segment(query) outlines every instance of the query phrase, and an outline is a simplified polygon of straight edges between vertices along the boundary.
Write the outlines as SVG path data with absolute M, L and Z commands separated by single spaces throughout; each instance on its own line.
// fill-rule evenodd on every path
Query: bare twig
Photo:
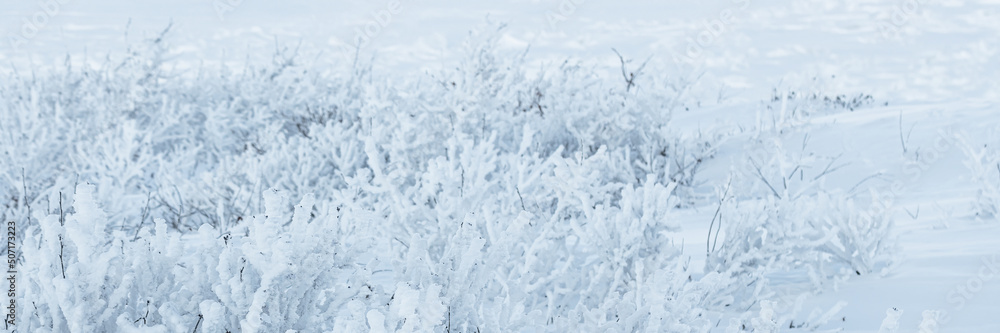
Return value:
M 524 206 L 523 198 L 520 192 L 519 193 L 519 189 L 516 185 L 515 188 L 517 194 L 518 194 L 522 208 L 522 210 L 526 211 L 525 204 Z
M 754 159 L 750 158 L 751 163 L 755 169 L 759 177 L 769 188 L 775 196 L 779 199 L 783 198 L 782 197 L 768 181 L 764 175 L 763 175 L 761 170 Z
M 800 164 L 801 165 L 797 165 L 789 174 L 786 178 L 789 179 L 794 176 L 794 172 L 795 173 L 801 169 L 802 165 Z
M 850 163 L 846 163 L 838 166 L 831 169 L 831 167 L 843 154 L 842 152 L 841 154 L 831 160 L 825 168 L 823 172 L 820 173 L 820 174 L 813 178 L 813 181 L 817 180 L 827 174 L 835 171 L 849 164 Z
M 62 274 L 62 278 L 66 279 L 64 259 L 64 247 L 62 235 L 59 236 L 60 246 L 60 253 L 59 255 Z M 62 193 L 60 190 L 59 195 L 60 222 L 60 226 L 64 226 L 65 222 L 65 218 L 63 209 L 62 204 Z
M 900 111 L 899 122 L 899 135 L 904 155 L 907 152 L 906 143 L 903 136 L 902 127 L 902 117 L 903 113 L 901 109 Z
M 410 249 L 409 248 L 408 244 L 404 242 L 397 237 L 393 237 L 394 241 L 395 240 L 408 249 Z
M 65 219 L 62 202 L 62 193 L 60 190 L 59 195 L 59 203 L 60 219 L 59 217 L 60 226 L 65 226 Z
M 147 299 L 146 312 L 144 316 L 137 319 L 133 322 L 134 324 L 141 320 L 143 321 L 143 325 L 146 325 L 147 323 L 146 318 L 148 317 L 149 311 L 149 307 L 150 301 L 148 300 Z
M 177 186 L 175 184 L 173 187 L 175 193 L 177 197 L 178 207 L 177 219 L 176 223 L 174 227 L 178 229 L 181 222 L 181 215 L 183 215 L 184 211 L 184 202 L 181 194 Z
M 27 208 L 27 212 L 28 214 L 27 219 L 30 224 L 31 218 L 31 211 L 30 202 L 28 198 L 27 197 L 26 180 L 25 175 L 25 170 L 22 166 L 22 179 L 23 199 Z
M 202 314 L 198 314 L 198 320 L 192 331 L 192 333 L 196 333 L 203 319 L 203 315 Z
M 635 80 L 641 73 L 644 68 L 648 63 L 651 57 L 646 59 L 639 67 L 636 71 L 630 73 L 627 69 L 627 62 L 622 55 L 614 48 L 612 49 L 620 59 L 622 75 L 625 80 L 627 85 L 626 89 L 627 93 L 635 84 Z
M 865 178 L 860 181 L 849 190 L 848 193 L 853 193 L 860 185 L 869 180 L 875 178 L 879 177 L 883 174 L 880 172 L 869 176 Z
M 725 190 L 723 194 L 720 198 L 718 207 L 713 216 L 713 218 L 710 224 L 708 235 L 708 239 L 706 241 L 706 249 L 707 253 L 714 252 L 717 241 L 718 235 L 721 231 L 721 226 L 722 222 L 720 214 L 721 212 L 721 208 L 723 204 L 727 198 L 731 185 L 731 178 Z M 716 232 L 715 242 L 712 243 L 712 247 L 709 249 L 709 242 L 711 241 L 712 229 L 715 224 L 717 217 L 719 221 L 719 226 Z
M 60 246 L 60 253 L 59 255 L 62 274 L 63 279 L 66 279 L 66 277 L 64 259 L 64 248 L 63 239 L 62 235 L 59 236 Z
M 151 197 L 151 192 L 148 192 L 147 196 L 147 200 L 145 206 L 143 210 L 140 222 L 136 229 L 135 235 L 134 236 L 133 241 L 137 241 L 139 233 L 144 223 L 144 221 L 147 216 L 149 208 L 149 204 Z

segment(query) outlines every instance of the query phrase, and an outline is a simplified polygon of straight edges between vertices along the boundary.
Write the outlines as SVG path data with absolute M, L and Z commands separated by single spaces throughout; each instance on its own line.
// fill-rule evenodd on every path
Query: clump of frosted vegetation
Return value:
M 489 31 L 474 36 L 465 46 L 467 55 L 453 69 L 430 76 L 391 81 L 360 65 L 344 76 L 318 73 L 288 50 L 278 51 L 272 64 L 182 76 L 170 69 L 163 35 L 100 67 L 73 67 L 37 78 L 18 73 L 0 85 L 3 130 L 20 134 L 3 137 L 5 154 L 22 163 L 1 165 L 0 191 L 14 203 L 3 208 L 3 218 L 25 221 L 20 264 L 23 284 L 21 326 L 27 331 L 279 332 L 300 331 L 382 332 L 387 331 L 706 331 L 730 316 L 729 327 L 777 328 L 765 283 L 747 284 L 777 270 L 808 270 L 816 283 L 845 272 L 867 272 L 877 266 L 888 221 L 859 215 L 845 194 L 784 190 L 763 196 L 741 194 L 742 207 L 721 204 L 727 216 L 745 216 L 744 223 L 728 223 L 720 249 L 711 252 L 707 269 L 691 267 L 678 238 L 673 209 L 692 203 L 697 170 L 731 132 L 712 136 L 669 128 L 672 110 L 684 104 L 684 88 L 652 72 L 633 82 L 603 76 L 572 60 L 528 78 L 524 71 L 524 56 L 501 56 L 495 49 L 498 34 Z M 738 187 L 759 188 L 755 174 L 765 179 L 784 175 L 782 154 L 775 159 L 754 161 L 767 173 L 734 173 Z M 828 217 L 805 208 L 817 205 L 829 209 Z
M 1000 142 L 997 133 L 991 133 L 991 139 L 981 143 L 973 141 L 965 136 L 957 137 L 966 156 L 965 164 L 970 171 L 971 179 L 978 187 L 974 203 L 974 210 L 979 218 L 996 219 L 1000 218 Z
M 892 222 L 890 209 L 877 192 L 871 192 L 871 204 L 861 204 L 841 190 L 827 190 L 824 186 L 825 177 L 839 168 L 838 158 L 807 153 L 806 141 L 799 147 L 786 148 L 781 138 L 767 136 L 749 145 L 741 163 L 736 166 L 719 202 L 713 225 L 716 229 L 709 233 L 709 254 L 705 270 L 740 278 L 751 288 L 738 288 L 731 291 L 731 295 L 752 300 L 768 295 L 766 286 L 775 278 L 786 284 L 790 282 L 807 282 L 812 290 L 823 290 L 829 282 L 853 275 L 862 275 L 879 271 L 892 264 L 895 245 L 891 231 Z

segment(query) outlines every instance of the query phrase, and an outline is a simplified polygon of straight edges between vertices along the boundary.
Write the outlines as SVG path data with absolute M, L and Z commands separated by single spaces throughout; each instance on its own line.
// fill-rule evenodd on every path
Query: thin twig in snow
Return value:
M 144 223 L 144 221 L 147 216 L 149 207 L 149 203 L 151 198 L 151 192 L 148 192 L 147 196 L 147 200 L 141 217 L 141 220 L 137 228 L 136 232 L 134 236 L 133 241 L 137 241 L 139 233 Z
M 59 204 L 60 216 L 59 223 L 60 221 L 60 226 L 65 226 L 65 219 L 62 202 L 62 193 L 60 190 L 59 195 Z
M 843 153 L 841 153 L 841 154 L 831 160 L 825 168 L 823 172 L 820 173 L 820 174 L 813 178 L 813 181 L 817 180 L 825 175 L 829 173 L 831 173 L 845 166 L 849 165 L 849 163 L 846 163 L 838 166 L 831 169 L 831 167 L 841 156 L 842 158 Z
M 715 245 L 713 242 L 711 249 L 709 247 L 709 243 L 711 239 L 712 229 L 715 223 L 716 219 L 720 216 L 721 208 L 727 197 L 731 186 L 731 178 L 723 194 L 720 198 L 719 204 L 714 214 L 709 228 L 708 237 L 706 241 L 706 249 L 707 253 L 714 252 Z M 716 232 L 716 243 L 717 241 L 718 234 L 721 230 L 721 224 L 722 222 L 720 217 L 719 222 L 719 231 Z
M 60 252 L 59 255 L 62 274 L 63 279 L 65 280 L 66 278 L 65 270 L 64 257 L 64 248 L 63 239 L 62 235 L 59 235 L 60 248 Z
M 520 192 L 519 193 L 519 189 L 516 185 L 515 188 L 515 189 L 519 197 L 523 212 L 524 211 L 526 211 L 525 204 L 524 206 L 523 198 Z
M 625 80 L 627 85 L 626 89 L 627 93 L 635 85 L 634 81 L 642 71 L 652 57 L 646 59 L 639 67 L 636 71 L 632 72 L 628 71 L 626 66 L 627 62 L 621 54 L 614 48 L 612 49 L 620 59 L 622 75 Z
M 203 315 L 202 314 L 198 314 L 198 320 L 192 331 L 192 333 L 196 333 L 199 327 L 199 326 L 203 319 Z
M 901 109 L 900 111 L 899 122 L 899 135 L 904 155 L 908 151 L 906 147 L 905 142 L 902 131 L 902 117 L 903 113 Z
M 788 177 L 785 178 L 790 179 L 793 177 L 795 172 L 799 171 L 802 166 L 801 164 L 799 165 L 798 165 L 790 172 Z
M 62 235 L 59 236 L 60 246 L 60 252 L 59 256 L 60 260 L 60 264 L 63 278 L 66 279 L 65 270 L 64 259 L 64 247 Z M 62 193 L 60 190 L 59 195 L 60 222 L 61 227 L 65 225 L 65 221 L 64 213 L 62 205 Z
M 881 176 L 883 174 L 880 172 L 873 175 L 871 175 L 865 178 L 860 181 L 849 190 L 848 193 L 852 193 L 863 183 L 871 179 L 876 178 Z
M 27 197 L 26 181 L 25 174 L 25 170 L 22 166 L 22 185 L 23 193 L 22 193 L 25 204 L 26 205 L 28 214 L 27 219 L 30 224 L 31 218 L 31 211 L 30 202 Z
M 782 197 L 768 181 L 764 175 L 763 175 L 761 170 L 754 159 L 750 158 L 751 163 L 755 169 L 759 177 L 769 188 L 775 196 L 779 199 L 783 198 Z

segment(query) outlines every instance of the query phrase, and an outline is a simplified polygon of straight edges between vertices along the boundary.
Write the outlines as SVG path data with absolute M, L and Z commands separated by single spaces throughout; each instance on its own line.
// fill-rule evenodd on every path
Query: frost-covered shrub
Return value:
M 477 329 L 505 331 L 528 329 L 542 330 L 602 327 L 616 331 L 630 331 L 644 327 L 668 327 L 683 331 L 706 326 L 709 313 L 724 308 L 726 298 L 713 292 L 729 280 L 716 276 L 692 282 L 689 278 L 693 273 L 682 262 L 668 235 L 679 227 L 670 220 L 670 211 L 677 201 L 673 194 L 674 183 L 664 186 L 651 175 L 639 185 L 634 185 L 628 165 L 628 151 L 602 148 L 589 157 L 564 157 L 562 147 L 545 156 L 532 149 L 536 134 L 527 124 L 517 154 L 505 154 L 494 144 L 500 136 L 493 134 L 479 145 L 473 140 L 449 140 L 445 145 L 449 155 L 429 160 L 426 172 L 417 176 L 417 207 L 408 208 L 400 202 L 388 202 L 393 209 L 384 210 L 390 221 L 402 222 L 392 227 L 408 237 L 396 241 L 405 255 L 396 259 L 396 286 L 429 303 L 425 312 L 406 310 L 404 323 L 436 324 L 446 317 L 448 326 L 464 332 Z M 414 197 L 403 188 L 388 185 L 403 183 L 385 171 L 385 164 L 373 163 L 372 191 L 394 197 Z M 391 330 L 399 327 L 404 312 L 375 313 Z M 365 147 L 370 161 L 380 161 L 381 150 L 373 144 Z M 439 301 L 447 312 L 437 311 Z
M 831 83 L 835 78 L 810 77 L 812 78 L 792 78 L 783 84 L 773 88 L 771 95 L 764 105 L 768 114 L 763 117 L 770 119 L 759 119 L 767 123 L 761 125 L 772 125 L 771 121 L 779 123 L 800 123 L 814 116 L 846 111 L 850 112 L 877 104 L 876 99 L 870 94 L 862 92 L 858 93 L 830 93 L 835 85 Z M 884 102 L 878 101 L 878 105 Z
M 320 74 L 287 49 L 275 53 L 274 63 L 234 72 L 223 69 L 184 76 L 171 70 L 162 38 L 99 67 L 70 68 L 34 81 L 19 76 L 0 84 L 4 123 L 23 133 L 3 149 L 23 165 L 0 165 L 0 189 L 22 200 L 4 208 L 5 216 L 25 216 L 27 198 L 39 227 L 25 232 L 23 271 L 29 284 L 23 298 L 41 300 L 22 317 L 27 331 L 213 331 L 595 331 L 706 331 L 728 312 L 750 311 L 766 283 L 747 286 L 746 274 L 760 278 L 777 269 L 817 267 L 819 280 L 841 269 L 870 269 L 883 219 L 866 228 L 851 211 L 850 201 L 826 196 L 809 186 L 778 192 L 783 200 L 746 200 L 762 187 L 754 177 L 744 177 L 746 206 L 726 208 L 726 216 L 764 217 L 728 227 L 727 236 L 707 271 L 689 266 L 671 209 L 692 202 L 695 174 L 724 136 L 681 131 L 669 126 L 681 92 L 654 73 L 630 86 L 572 60 L 528 78 L 522 57 L 507 57 L 496 50 L 497 37 L 488 32 L 469 40 L 466 57 L 455 68 L 427 77 L 381 78 L 363 65 L 344 75 Z M 768 178 L 790 171 L 760 159 Z M 807 209 L 813 204 L 840 214 L 825 217 Z M 812 239 L 805 248 L 792 240 L 797 236 Z M 71 204 L 60 214 L 54 207 L 63 200 Z M 769 215 L 750 215 L 753 203 Z M 757 230 L 776 227 L 775 234 L 760 236 Z M 783 251 L 802 248 L 803 255 L 788 255 Z M 766 319 L 773 310 L 752 309 Z M 777 266 L 753 260 L 772 257 Z M 21 183 L 21 166 L 29 171 Z
M 382 148 L 388 175 L 397 172 L 402 186 L 414 186 L 415 175 L 425 171 L 430 160 L 450 154 L 440 144 L 452 139 L 482 142 L 497 132 L 494 144 L 500 154 L 518 153 L 526 124 L 535 130 L 530 149 L 546 157 L 561 147 L 562 157 L 590 156 L 603 147 L 628 150 L 629 183 L 636 184 L 652 173 L 661 184 L 678 183 L 681 196 L 686 196 L 701 162 L 711 157 L 717 138 L 667 129 L 682 88 L 656 74 L 645 75 L 629 90 L 618 77 L 602 75 L 594 68 L 572 60 L 553 68 L 545 68 L 529 79 L 523 55 L 510 56 L 495 49 L 499 35 L 491 28 L 473 34 L 466 46 L 467 56 L 453 68 L 430 76 L 378 77 L 362 63 L 348 73 L 322 73 L 293 50 L 278 49 L 271 64 L 249 64 L 239 72 L 225 68 L 186 73 L 173 69 L 166 31 L 130 48 L 126 55 L 109 55 L 102 64 L 81 66 L 68 57 L 65 68 L 49 72 L 13 75 L 0 85 L 3 130 L 21 134 L 4 138 L 5 154 L 17 163 L 0 166 L 0 189 L 12 195 L 20 191 L 21 168 L 32 171 L 27 173 L 28 199 L 40 207 L 56 184 L 89 182 L 100 185 L 96 197 L 116 223 L 164 218 L 171 227 L 191 232 L 205 224 L 224 229 L 263 211 L 259 198 L 262 190 L 273 187 L 299 194 L 314 193 L 320 201 L 330 198 L 330 189 L 344 189 L 346 179 L 369 167 L 362 142 L 369 139 Z M 25 207 L 4 208 L 3 215 Z M 139 225 L 125 225 L 130 234 Z
M 893 333 L 898 331 L 899 327 L 899 319 L 901 318 L 904 311 L 894 308 L 890 308 L 886 310 L 886 315 L 882 322 L 878 332 L 881 333 Z
M 67 214 L 63 226 L 58 215 L 40 215 L 41 232 L 25 239 L 21 273 L 26 283 L 23 299 L 32 300 L 18 325 L 29 331 L 67 331 L 74 332 L 151 330 L 164 332 L 187 331 L 198 325 L 201 330 L 259 332 L 322 329 L 364 324 L 364 314 L 343 315 L 356 304 L 365 308 L 376 302 L 388 302 L 386 293 L 371 281 L 372 262 L 358 262 L 377 245 L 365 231 L 353 229 L 360 220 L 346 209 L 343 215 L 333 214 L 323 206 L 315 216 L 315 199 L 307 197 L 289 213 L 282 194 L 265 190 L 266 215 L 254 217 L 245 227 L 245 233 L 219 235 L 218 230 L 206 225 L 194 234 L 183 236 L 169 231 L 166 221 L 157 218 L 155 234 L 144 232 L 137 240 L 117 230 L 108 236 L 107 217 L 93 200 L 93 185 L 79 185 L 75 198 L 75 213 Z M 318 223 L 334 218 L 340 223 Z M 351 230 L 348 238 L 340 230 Z
M 723 238 L 710 242 L 718 248 L 711 247 L 706 269 L 743 278 L 748 283 L 759 283 L 756 290 L 732 290 L 733 294 L 754 299 L 766 293 L 765 285 L 779 274 L 784 283 L 806 280 L 819 289 L 830 279 L 852 275 L 868 274 L 890 263 L 895 246 L 891 233 L 891 213 L 876 191 L 871 193 L 872 203 L 867 205 L 858 204 L 856 199 L 841 190 L 825 190 L 822 184 L 825 175 L 836 168 L 833 158 L 828 162 L 822 157 L 804 153 L 786 152 L 779 140 L 764 140 L 761 149 L 777 152 L 771 155 L 751 154 L 744 165 L 734 171 L 730 186 L 742 189 L 742 193 L 725 197 L 721 200 L 717 217 L 723 226 Z M 815 170 L 807 178 L 803 169 Z
M 998 136 L 994 133 L 992 139 L 981 145 L 972 143 L 970 139 L 960 135 L 958 138 L 966 158 L 964 162 L 971 174 L 971 180 L 978 186 L 977 193 L 974 203 L 974 210 L 977 216 L 988 218 L 1000 216 L 1000 140 L 994 139 Z
M 885 264 L 893 247 L 889 233 L 891 222 L 886 210 L 878 208 L 879 202 L 873 202 L 870 209 L 856 204 L 853 200 L 824 193 L 800 198 L 794 201 L 770 197 L 758 202 L 742 201 L 739 208 L 727 207 L 725 215 L 732 216 L 720 250 L 712 253 L 710 267 L 721 271 L 737 269 L 747 272 L 757 272 L 773 270 L 796 271 L 807 274 L 811 282 L 821 287 L 828 278 L 853 274 L 867 274 Z
M 670 189 L 650 179 L 642 187 L 613 190 L 622 196 L 616 205 L 605 202 L 588 217 L 580 215 L 544 221 L 527 212 L 487 204 L 460 219 L 442 222 L 448 233 L 415 234 L 404 241 L 390 235 L 392 220 L 365 207 L 378 207 L 377 202 L 361 199 L 318 204 L 310 195 L 291 208 L 284 194 L 271 190 L 264 191 L 265 213 L 223 235 L 207 224 L 189 236 L 172 232 L 164 219 L 156 219 L 154 234 L 144 230 L 137 239 L 117 230 L 107 237 L 108 218 L 93 199 L 94 185 L 78 185 L 74 198 L 74 213 L 65 214 L 65 223 L 57 214 L 37 214 L 42 228 L 25 239 L 21 275 L 27 282 L 23 298 L 35 300 L 19 324 L 28 331 L 187 331 L 196 326 L 209 331 L 363 330 L 424 331 L 445 328 L 499 330 L 536 329 L 546 331 L 600 327 L 617 331 L 649 330 L 692 331 L 711 325 L 707 318 L 730 302 L 715 291 L 730 281 L 715 273 L 696 281 L 666 240 L 671 202 Z M 395 282 L 380 281 L 372 276 L 390 260 Z M 567 199 L 583 194 L 582 189 L 570 190 L 556 197 Z M 570 184 L 584 185 L 569 177 Z

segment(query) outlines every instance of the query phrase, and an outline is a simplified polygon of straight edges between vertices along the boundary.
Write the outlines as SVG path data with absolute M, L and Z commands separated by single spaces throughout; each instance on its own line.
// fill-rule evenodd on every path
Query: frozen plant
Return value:
M 709 252 L 705 270 L 727 274 L 742 279 L 746 285 L 756 285 L 756 289 L 732 290 L 734 296 L 744 295 L 746 302 L 762 295 L 762 288 L 769 287 L 769 274 L 784 272 L 804 277 L 818 288 L 824 286 L 828 281 L 845 276 L 867 274 L 890 263 L 895 246 L 891 233 L 892 223 L 889 210 L 879 198 L 879 194 L 873 191 L 871 204 L 863 205 L 842 190 L 825 190 L 822 185 L 826 175 L 837 167 L 834 163 L 837 159 L 829 159 L 824 168 L 809 167 L 813 164 L 824 160 L 810 154 L 786 152 L 779 141 L 765 141 L 766 146 L 777 153 L 768 156 L 751 155 L 743 166 L 735 170 L 730 186 L 742 189 L 741 193 L 723 196 L 715 216 L 720 225 L 716 231 Z M 806 178 L 802 170 L 807 169 L 817 170 Z
M 976 198 L 974 202 L 974 210 L 977 216 L 984 218 L 1000 218 L 1000 140 L 992 139 L 982 144 L 974 143 L 967 137 L 959 134 L 958 139 L 966 156 L 965 164 L 971 174 L 971 180 L 978 186 Z M 996 138 L 997 134 L 993 133 L 991 137 Z
M 881 333 L 894 333 L 898 331 L 899 327 L 899 320 L 903 313 L 903 311 L 896 308 L 890 308 L 886 310 L 886 315 L 882 322 L 878 332 Z

